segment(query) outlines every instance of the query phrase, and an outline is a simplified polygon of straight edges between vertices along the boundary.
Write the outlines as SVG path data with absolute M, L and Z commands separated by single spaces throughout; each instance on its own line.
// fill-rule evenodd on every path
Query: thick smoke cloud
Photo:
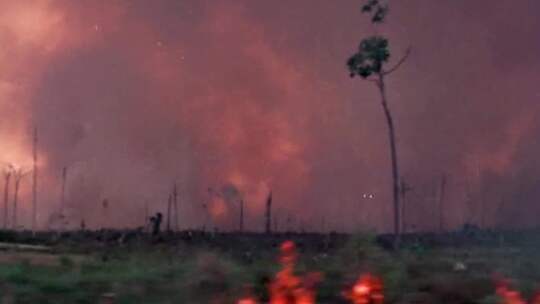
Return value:
M 536 156 L 540 148 L 535 139 L 540 133 L 537 80 L 540 45 L 539 3 L 531 0 L 517 4 L 513 1 L 418 1 L 393 4 L 388 23 L 376 30 L 362 18 L 357 1 L 334 2 L 298 0 L 293 2 L 211 1 L 6 1 L 0 2 L 0 113 L 1 161 L 27 166 L 31 164 L 31 127 L 38 126 L 40 137 L 40 223 L 46 228 L 51 215 L 59 210 L 61 168 L 68 167 L 66 202 L 71 226 L 84 219 L 89 227 L 143 225 L 145 211 L 163 211 L 174 183 L 179 186 L 181 227 L 236 228 L 240 198 L 246 201 L 248 229 L 261 229 L 265 198 L 272 190 L 278 226 L 320 229 L 388 228 L 390 224 L 390 184 L 386 131 L 376 91 L 370 83 L 348 78 L 344 63 L 362 37 L 375 31 L 389 35 L 394 60 L 411 45 L 412 57 L 389 79 L 389 96 L 396 118 L 403 178 L 414 189 L 407 194 L 407 221 L 420 229 L 436 229 L 441 176 L 447 179 L 444 202 L 445 226 L 453 227 L 467 221 L 492 225 L 534 225 L 540 168 Z M 30 178 L 23 185 L 24 218 L 28 221 Z

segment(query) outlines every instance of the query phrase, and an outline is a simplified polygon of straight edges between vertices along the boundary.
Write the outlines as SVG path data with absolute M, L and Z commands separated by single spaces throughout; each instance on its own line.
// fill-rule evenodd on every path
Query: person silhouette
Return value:
M 160 231 L 160 227 L 162 222 L 162 217 L 163 219 L 162 213 L 159 212 L 155 214 L 157 215 L 151 217 L 150 220 L 150 221 L 152 225 L 152 235 L 159 235 Z

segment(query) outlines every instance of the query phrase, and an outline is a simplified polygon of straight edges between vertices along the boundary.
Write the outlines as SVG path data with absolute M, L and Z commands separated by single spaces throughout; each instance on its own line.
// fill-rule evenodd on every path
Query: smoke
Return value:
M 0 67 L 0 110 L 6 119 L 0 121 L 0 139 L 6 143 L 0 151 L 0 161 L 31 165 L 31 127 L 39 128 L 40 157 L 39 218 L 44 226 L 49 216 L 58 210 L 62 167 L 68 167 L 67 200 L 72 225 L 84 219 L 89 227 L 143 225 L 146 204 L 151 212 L 164 211 L 174 184 L 178 184 L 181 227 L 219 226 L 226 229 L 236 228 L 239 199 L 245 200 L 247 229 L 262 229 L 264 200 L 272 190 L 278 226 L 293 220 L 309 229 L 320 228 L 322 221 L 327 229 L 388 228 L 390 224 L 390 179 L 386 130 L 376 90 L 370 83 L 348 78 L 344 63 L 362 37 L 374 30 L 361 15 L 357 1 L 338 3 L 300 0 L 288 3 L 238 1 L 90 1 L 7 1 L 0 3 Z M 526 211 L 540 195 L 536 189 L 538 170 L 536 155 L 540 148 L 534 139 L 540 133 L 537 80 L 538 27 L 538 4 L 531 0 L 518 5 L 511 1 L 471 3 L 467 1 L 395 3 L 382 31 L 389 36 L 394 60 L 410 45 L 413 55 L 389 80 L 389 99 L 396 120 L 403 177 L 413 188 L 407 198 L 410 218 L 421 230 L 437 227 L 433 220 L 441 176 L 448 176 L 445 202 L 447 227 L 485 218 L 486 225 L 512 225 L 512 214 L 520 214 L 531 225 L 536 219 Z M 29 181 L 21 188 L 24 212 L 29 213 Z

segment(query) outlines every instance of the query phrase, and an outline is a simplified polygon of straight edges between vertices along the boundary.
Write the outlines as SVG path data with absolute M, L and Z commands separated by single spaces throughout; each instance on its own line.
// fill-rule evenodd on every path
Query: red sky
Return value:
M 30 166 L 31 128 L 37 124 L 40 135 L 40 224 L 46 228 L 50 214 L 58 210 L 61 168 L 68 165 L 67 201 L 72 226 L 84 218 L 89 226 L 141 226 L 146 202 L 151 212 L 163 210 L 173 183 L 177 181 L 181 194 L 181 226 L 186 227 L 218 225 L 225 229 L 236 225 L 239 196 L 246 200 L 248 229 L 262 229 L 262 210 L 267 191 L 273 191 L 277 217 L 281 227 L 302 225 L 311 230 L 325 222 L 325 229 L 388 229 L 390 222 L 390 180 L 386 128 L 375 88 L 368 82 L 349 78 L 344 64 L 362 37 L 375 32 L 389 36 L 394 60 L 410 45 L 413 53 L 405 65 L 388 80 L 389 98 L 397 123 L 399 155 L 404 179 L 414 188 L 407 198 L 408 221 L 423 230 L 437 227 L 434 217 L 441 175 L 448 175 L 445 203 L 445 226 L 457 226 L 466 221 L 479 222 L 483 209 L 485 225 L 532 225 L 537 222 L 539 190 L 540 114 L 539 98 L 540 4 L 536 1 L 443 1 L 421 0 L 392 3 L 388 23 L 374 29 L 361 14 L 359 1 L 105 1 L 27 1 L 5 0 L 0 1 L 0 109 L 3 118 L 0 122 L 0 162 Z M 28 223 L 30 177 L 23 182 L 23 222 Z M 108 198 L 111 206 L 106 216 L 99 202 Z M 362 199 L 364 192 L 376 195 L 373 199 Z

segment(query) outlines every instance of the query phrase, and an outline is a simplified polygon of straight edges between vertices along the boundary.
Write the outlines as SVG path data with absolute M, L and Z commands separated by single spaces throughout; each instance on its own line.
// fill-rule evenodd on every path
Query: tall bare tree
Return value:
M 173 192 L 173 197 L 174 225 L 174 230 L 177 231 L 179 230 L 179 224 L 178 205 L 178 199 L 179 193 L 178 195 L 178 190 L 176 182 L 174 183 Z
M 445 228 L 444 217 L 444 202 L 446 186 L 447 182 L 447 178 L 446 174 L 443 174 L 441 178 L 440 184 L 439 197 L 439 232 L 443 232 Z
M 272 216 L 272 210 L 271 212 L 272 206 L 272 192 L 270 192 L 267 198 L 266 203 L 265 223 L 265 232 L 268 234 L 270 234 L 272 230 L 271 228 Z
M 404 178 L 402 177 L 400 181 L 400 193 L 401 197 L 400 216 L 400 221 L 401 219 L 400 228 L 402 233 L 406 233 L 407 231 L 407 209 L 406 199 L 408 192 L 409 192 L 413 190 L 413 188 L 405 182 Z
M 374 35 L 361 40 L 357 51 L 348 59 L 347 64 L 351 77 L 358 76 L 375 84 L 380 94 L 380 101 L 385 117 L 388 129 L 388 134 L 390 147 L 391 167 L 393 184 L 392 188 L 393 196 L 393 211 L 394 217 L 393 221 L 394 229 L 394 247 L 399 247 L 401 231 L 400 226 L 400 191 L 399 172 L 394 121 L 388 103 L 386 88 L 386 77 L 395 72 L 406 60 L 410 52 L 410 48 L 405 54 L 395 65 L 389 68 L 385 67 L 390 58 L 389 43 L 384 36 Z M 366 4 L 362 6 L 362 12 L 370 14 L 372 23 L 377 24 L 383 22 L 388 12 L 388 5 L 379 0 L 368 0 Z
M 240 215 L 239 222 L 239 232 L 243 232 L 244 228 L 244 201 L 242 198 L 239 203 L 240 205 L 240 212 L 239 217 Z
M 62 180 L 60 198 L 60 208 L 59 212 L 60 216 L 64 216 L 65 202 L 66 183 L 67 181 L 67 166 L 64 166 L 62 170 Z
M 13 172 L 14 168 L 13 165 L 9 164 L 4 170 L 4 200 L 3 221 L 3 228 L 6 229 L 8 228 L 8 217 L 9 209 L 8 211 L 9 191 L 9 186 L 10 182 Z
M 36 224 L 37 214 L 37 190 L 38 170 L 37 165 L 38 157 L 37 152 L 38 138 L 38 134 L 37 127 L 34 127 L 33 138 L 33 173 L 32 196 L 32 224 L 31 228 L 34 234 L 37 228 Z
M 15 184 L 14 187 L 13 207 L 12 214 L 12 224 L 14 229 L 17 229 L 18 221 L 17 222 L 18 216 L 18 195 L 20 188 L 20 183 L 24 176 L 25 177 L 29 172 L 30 174 L 30 170 L 26 170 L 22 168 L 17 168 L 13 170 L 13 176 Z
M 171 231 L 171 227 L 170 223 L 171 219 L 171 207 L 173 198 L 173 194 L 169 194 L 167 202 L 167 212 L 166 231 L 169 232 Z

